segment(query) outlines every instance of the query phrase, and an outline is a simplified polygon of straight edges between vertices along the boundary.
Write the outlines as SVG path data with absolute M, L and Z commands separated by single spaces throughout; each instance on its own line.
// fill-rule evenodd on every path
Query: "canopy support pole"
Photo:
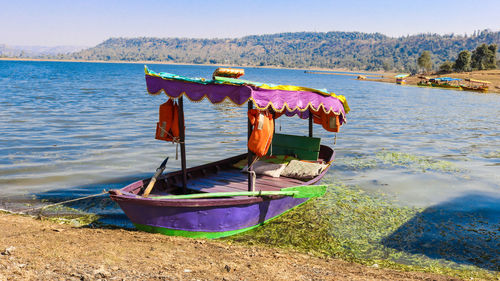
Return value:
M 309 111 L 309 137 L 313 137 L 313 115 L 310 109 Z
M 184 114 L 183 105 L 183 98 L 181 95 L 178 99 L 179 109 L 178 115 L 179 127 L 179 131 L 181 153 L 181 157 L 182 179 L 182 189 L 184 194 L 188 193 L 187 192 L 187 180 L 186 161 L 185 140 Z
M 253 181 L 255 181 L 251 172 L 252 168 L 250 166 L 253 161 L 253 153 L 249 150 L 251 149 L 247 148 L 248 153 L 247 156 L 248 176 L 248 191 L 253 191 L 254 185 Z M 252 125 L 250 121 L 250 119 L 248 119 L 247 126 L 247 130 L 248 134 L 247 143 L 252 133 Z M 253 105 L 252 101 L 248 101 L 248 110 L 249 110 L 253 109 Z

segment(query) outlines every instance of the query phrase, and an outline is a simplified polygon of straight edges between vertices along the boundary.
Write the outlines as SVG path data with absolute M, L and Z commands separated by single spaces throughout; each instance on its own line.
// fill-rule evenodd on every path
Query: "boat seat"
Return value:
M 271 148 L 268 153 L 268 155 L 288 155 L 296 157 L 302 160 L 310 160 L 314 161 L 318 160 L 320 148 L 320 144 L 321 138 L 301 136 L 292 135 L 284 134 L 277 134 L 275 133 L 272 141 Z

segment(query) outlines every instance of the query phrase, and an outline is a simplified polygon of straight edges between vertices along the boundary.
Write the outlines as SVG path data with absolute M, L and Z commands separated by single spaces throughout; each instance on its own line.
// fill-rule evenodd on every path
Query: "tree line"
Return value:
M 438 65 L 457 56 L 461 50 L 471 50 L 481 43 L 492 44 L 500 44 L 500 33 L 485 30 L 471 35 L 455 35 L 421 34 L 394 38 L 378 33 L 344 32 L 303 32 L 248 36 L 240 38 L 218 39 L 162 38 L 143 37 L 137 38 L 111 38 L 96 46 L 82 51 L 43 57 L 54 59 L 63 59 L 137 61 L 153 61 L 179 63 L 256 66 L 270 66 L 304 68 L 310 67 L 374 71 L 378 70 L 418 72 L 417 58 L 424 51 L 431 51 L 433 63 Z
M 488 45 L 484 43 L 476 47 L 472 52 L 468 50 L 462 50 L 457 56 L 454 62 L 450 60 L 446 60 L 439 66 L 439 70 L 441 73 L 462 72 L 469 72 L 475 70 L 484 70 L 495 69 L 499 66 L 499 61 L 497 61 L 498 44 L 492 44 Z M 431 71 L 433 67 L 430 51 L 423 51 L 417 61 L 419 67 L 427 72 Z

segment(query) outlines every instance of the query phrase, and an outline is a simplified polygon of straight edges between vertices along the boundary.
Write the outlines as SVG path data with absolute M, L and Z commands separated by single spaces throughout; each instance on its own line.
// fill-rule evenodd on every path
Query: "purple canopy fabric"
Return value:
M 216 104 L 223 102 L 226 98 L 230 99 L 234 104 L 240 106 L 251 100 L 257 109 L 264 110 L 270 107 L 277 112 L 284 112 L 288 116 L 292 116 L 296 114 L 303 119 L 309 118 L 309 109 L 316 111 L 321 109 L 328 114 L 332 112 L 339 116 L 340 125 L 345 123 L 345 111 L 342 102 L 338 99 L 332 96 L 328 96 L 313 92 L 305 91 L 292 91 L 260 88 L 253 85 L 239 85 L 207 83 L 200 83 L 171 79 L 167 79 L 154 75 L 146 74 L 146 79 L 147 89 L 150 94 L 159 94 L 163 91 L 168 96 L 172 98 L 179 98 L 182 94 L 192 101 L 200 101 L 206 97 L 211 103 Z

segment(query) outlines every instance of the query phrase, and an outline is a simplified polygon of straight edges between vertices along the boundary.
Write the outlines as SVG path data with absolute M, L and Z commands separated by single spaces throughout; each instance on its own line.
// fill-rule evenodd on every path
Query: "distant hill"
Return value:
M 212 64 L 250 66 L 271 66 L 305 68 L 340 68 L 356 70 L 377 70 L 416 71 L 416 59 L 425 50 L 431 51 L 435 69 L 446 60 L 454 60 L 459 52 L 463 50 L 473 50 L 479 45 L 483 43 L 500 45 L 500 32 L 492 32 L 485 29 L 470 36 L 456 35 L 421 34 L 394 38 L 378 33 L 344 32 L 304 32 L 249 36 L 233 39 L 146 38 L 111 38 L 94 47 L 69 54 L 54 56 L 54 58 L 92 60 L 157 61 L 179 63 Z
M 20 46 L 16 45 L 10 46 L 11 45 L 0 44 L 0 57 L 9 57 L 32 58 L 46 58 L 50 56 L 54 56 L 60 54 L 64 54 L 76 52 L 83 50 L 88 48 L 88 46 L 30 46 Z

